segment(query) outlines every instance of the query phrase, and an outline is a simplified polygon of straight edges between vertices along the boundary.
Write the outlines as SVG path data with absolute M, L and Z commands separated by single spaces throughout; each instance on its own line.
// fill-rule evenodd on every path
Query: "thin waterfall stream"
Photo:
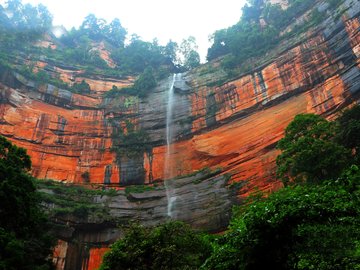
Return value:
M 174 176 L 170 162 L 172 150 L 173 132 L 173 116 L 174 94 L 174 86 L 175 82 L 181 74 L 174 74 L 172 80 L 168 93 L 168 99 L 166 117 L 166 141 L 167 145 L 165 158 L 164 171 L 164 185 L 166 190 L 167 202 L 167 214 L 171 219 L 173 216 L 173 206 L 176 200 L 176 196 L 174 196 L 174 192 L 166 179 L 170 179 Z

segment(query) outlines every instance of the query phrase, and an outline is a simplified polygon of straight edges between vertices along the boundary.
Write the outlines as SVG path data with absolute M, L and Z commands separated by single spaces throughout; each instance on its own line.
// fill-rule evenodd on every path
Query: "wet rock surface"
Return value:
M 123 233 L 120 225 L 125 225 L 135 220 L 145 226 L 154 226 L 169 220 L 180 220 L 189 224 L 194 228 L 201 231 L 214 232 L 226 228 L 230 217 L 232 205 L 237 202 L 236 191 L 226 185 L 230 177 L 218 173 L 209 175 L 209 172 L 199 172 L 193 176 L 177 179 L 168 180 L 166 185 L 153 186 L 150 190 L 143 191 L 130 189 L 120 190 L 111 195 L 98 195 L 93 197 L 93 204 L 102 209 L 107 213 L 100 218 L 94 213 L 89 212 L 87 216 L 67 215 L 57 219 L 58 228 L 57 232 L 59 239 L 62 239 L 57 246 L 58 252 L 64 254 L 63 259 L 58 258 L 59 263 L 63 264 L 64 269 L 81 269 L 81 265 L 88 263 L 91 250 L 96 250 L 107 247 L 119 238 Z M 44 188 L 41 192 L 50 192 Z

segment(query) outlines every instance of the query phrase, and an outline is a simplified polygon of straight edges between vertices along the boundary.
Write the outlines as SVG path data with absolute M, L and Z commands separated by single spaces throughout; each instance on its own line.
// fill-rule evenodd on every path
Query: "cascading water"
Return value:
M 172 127 L 173 129 L 172 122 L 173 111 L 174 95 L 174 85 L 177 75 L 178 74 L 174 74 L 173 77 L 171 85 L 169 89 L 168 96 L 167 112 L 166 119 L 166 132 L 167 152 L 167 158 L 170 154 L 171 150 L 171 146 L 173 134 L 173 132 Z M 168 168 L 166 168 L 168 164 L 166 163 L 165 165 L 166 171 L 164 172 L 172 174 L 168 170 Z
M 166 133 L 167 151 L 165 156 L 164 173 L 164 179 L 169 179 L 173 176 L 172 167 L 170 163 L 171 154 L 172 150 L 173 130 L 172 120 L 173 116 L 174 93 L 174 85 L 177 78 L 180 74 L 174 74 L 172 80 L 168 93 L 168 98 L 166 118 Z M 176 197 L 173 191 L 169 185 L 168 181 L 165 180 L 164 183 L 166 191 L 167 201 L 167 215 L 171 218 L 174 216 L 172 211 L 174 202 L 176 201 Z

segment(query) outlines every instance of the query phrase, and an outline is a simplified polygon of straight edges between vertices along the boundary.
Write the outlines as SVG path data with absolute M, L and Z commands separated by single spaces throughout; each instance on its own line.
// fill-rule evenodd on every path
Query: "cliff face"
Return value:
M 267 190 L 277 186 L 270 180 L 274 178 L 276 150 L 274 145 L 283 136 L 283 130 L 297 113 L 315 113 L 330 118 L 338 111 L 357 99 L 360 90 L 359 55 L 359 6 L 357 2 L 339 21 L 333 21 L 332 17 L 326 19 L 318 29 L 306 33 L 306 39 L 286 48 L 274 59 L 270 57 L 257 69 L 217 87 L 210 87 L 213 77 L 206 73 L 206 67 L 187 75 L 190 84 L 196 91 L 190 95 L 191 109 L 191 139 L 179 141 L 174 145 L 175 151 L 172 166 L 179 172 L 197 169 L 203 166 L 221 166 L 227 172 L 231 172 L 233 181 L 244 181 L 248 183 L 242 190 L 245 195 L 255 187 Z M 161 164 L 164 150 L 161 146 L 154 150 L 153 164 Z M 154 177 L 162 178 L 162 170 L 155 172 Z M 218 78 L 222 79 L 219 73 Z
M 219 67 L 210 63 L 182 76 L 187 83 L 189 89 L 175 91 L 173 125 L 175 140 L 168 166 L 175 176 L 187 174 L 205 167 L 222 167 L 225 172 L 231 173 L 233 181 L 248 181 L 249 192 L 256 186 L 263 190 L 270 188 L 277 183 L 269 183 L 274 173 L 275 144 L 280 138 L 284 129 L 297 113 L 312 112 L 331 117 L 337 111 L 348 104 L 359 89 L 359 4 L 348 0 L 343 8 L 349 8 L 339 20 L 331 16 L 318 27 L 299 37 L 283 42 L 274 52 L 270 52 L 254 70 L 232 79 Z M 164 167 L 166 152 L 165 138 L 167 99 L 172 77 L 161 81 L 156 89 L 143 99 L 130 96 L 104 97 L 103 93 L 110 90 L 114 85 L 120 88 L 132 84 L 134 79 L 117 80 L 109 78 L 87 77 L 78 70 L 44 63 L 37 64 L 69 82 L 80 82 L 84 80 L 90 85 L 91 91 L 85 95 L 76 94 L 48 85 L 39 85 L 11 71 L 3 73 L 1 89 L 1 121 L 0 132 L 17 144 L 28 149 L 33 162 L 33 174 L 37 177 L 77 183 L 83 182 L 113 184 L 145 183 L 157 179 L 164 179 Z M 133 124 L 135 131 L 145 131 L 150 137 L 151 150 L 138 150 L 130 156 L 131 146 L 124 146 L 123 152 L 113 150 L 122 145 L 128 122 Z M 134 173 L 135 167 L 141 168 Z M 88 175 L 85 180 L 84 173 Z
M 2 70 L 0 80 L 0 133 L 27 150 L 32 159 L 34 176 L 73 183 L 88 183 L 114 185 L 142 184 L 166 178 L 165 165 L 172 177 L 190 174 L 205 167 L 222 169 L 220 175 L 231 175 L 230 182 L 240 182 L 241 189 L 237 192 L 240 198 L 247 195 L 256 189 L 270 191 L 281 186 L 275 176 L 276 143 L 283 135 L 284 129 L 296 114 L 308 112 L 320 114 L 328 118 L 333 118 L 339 110 L 358 100 L 360 91 L 360 2 L 348 0 L 337 9 L 345 11 L 341 17 L 330 11 L 326 2 L 318 1 L 314 8 L 327 11 L 327 19 L 315 28 L 299 36 L 289 38 L 261 59 L 255 61 L 249 71 L 230 78 L 217 62 L 209 63 L 183 75 L 180 83 L 175 88 L 172 123 L 174 140 L 169 155 L 166 143 L 166 121 L 169 88 L 172 84 L 172 76 L 160 82 L 157 87 L 144 98 L 124 95 L 104 96 L 114 85 L 120 88 L 134 83 L 134 78 L 118 79 L 87 75 L 73 67 L 58 66 L 45 62 L 35 65 L 70 83 L 85 81 L 90 85 L 90 92 L 81 95 L 49 85 L 40 85 L 10 70 Z M 97 227 L 85 232 L 79 229 L 90 223 L 87 219 L 83 224 L 74 224 L 75 231 L 59 243 L 56 260 L 59 269 L 95 269 L 105 249 L 119 234 L 112 225 L 101 230 Z M 152 221 L 161 222 L 167 218 L 166 192 L 162 191 L 146 194 L 156 197 L 155 203 L 147 198 L 144 202 L 133 203 L 120 194 L 106 201 L 114 216 L 141 220 L 146 224 Z M 193 225 L 213 230 L 203 219 L 193 215 L 183 218 L 185 212 L 196 212 L 178 202 L 179 218 L 186 221 L 197 220 Z M 213 217 L 224 221 L 216 205 L 198 205 L 200 210 L 206 207 L 205 216 L 215 210 Z M 193 195 L 194 185 L 188 183 L 182 187 L 183 197 Z M 215 187 L 199 191 L 198 197 L 222 189 Z M 132 144 L 126 144 L 125 139 L 131 128 L 134 135 Z M 66 253 L 74 256 L 66 258 L 73 262 L 66 265 L 64 259 Z M 225 192 L 223 201 L 226 205 L 231 195 Z M 109 59 L 103 48 L 99 47 L 103 57 Z M 224 226 L 225 222 L 218 222 L 217 227 Z M 140 138 L 148 138 L 146 145 Z M 155 219 L 152 211 L 158 212 Z M 218 202 L 222 201 L 217 197 L 213 200 Z M 74 243 L 82 243 L 77 248 Z
M 109 245 L 122 236 L 123 232 L 119 224 L 126 224 L 130 221 L 136 220 L 145 226 L 152 226 L 160 224 L 172 219 L 181 220 L 191 225 L 194 229 L 210 231 L 217 231 L 225 228 L 229 220 L 232 206 L 236 198 L 236 191 L 235 186 L 228 186 L 228 176 L 221 174 L 220 170 L 214 171 L 205 170 L 196 174 L 178 179 L 168 180 L 166 184 L 158 184 L 143 190 L 129 188 L 115 192 L 89 196 L 87 200 L 87 206 L 91 206 L 92 211 L 61 214 L 56 215 L 57 225 L 57 233 L 60 240 L 54 252 L 54 259 L 57 269 L 98 269 L 103 253 L 107 250 Z M 73 199 L 61 193 L 58 189 L 45 188 L 40 190 L 44 193 L 54 195 L 69 202 Z M 48 202 L 48 208 L 53 209 L 60 206 Z M 85 200 L 83 193 L 79 193 L 79 198 L 74 200 Z

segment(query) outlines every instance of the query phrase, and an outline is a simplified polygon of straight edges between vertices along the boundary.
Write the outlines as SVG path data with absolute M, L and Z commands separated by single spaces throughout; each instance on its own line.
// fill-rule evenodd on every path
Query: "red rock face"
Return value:
M 274 178 L 276 151 L 274 147 L 283 134 L 284 129 L 296 114 L 308 112 L 320 114 L 330 117 L 346 104 L 355 93 L 354 83 L 358 79 L 359 51 L 359 18 L 344 20 L 344 28 L 330 39 L 321 32 L 310 35 L 307 40 L 286 50 L 272 61 L 253 72 L 216 87 L 209 87 L 202 83 L 201 75 L 194 72 L 188 75 L 192 91 L 182 96 L 177 95 L 175 123 L 189 119 L 187 131 L 181 135 L 182 129 L 179 123 L 168 166 L 175 176 L 188 174 L 205 167 L 220 167 L 232 176 L 232 181 L 246 181 L 245 195 L 256 187 L 265 190 L 277 188 L 279 184 Z M 127 178 L 133 166 L 145 168 L 145 177 L 142 181 L 148 182 L 154 179 L 164 179 L 164 166 L 166 153 L 165 134 L 166 101 L 169 81 L 163 81 L 161 86 L 142 101 L 132 97 L 104 98 L 102 93 L 109 90 L 114 85 L 120 88 L 132 84 L 134 79 L 120 80 L 85 78 L 80 71 L 54 67 L 54 71 L 58 76 L 72 83 L 84 80 L 90 84 L 91 92 L 87 95 L 75 94 L 46 85 L 29 88 L 31 83 L 17 74 L 13 80 L 18 84 L 9 85 L 5 80 L 1 87 L 4 102 L 0 105 L 0 133 L 18 145 L 26 148 L 33 161 L 33 175 L 39 178 L 47 178 L 76 183 L 117 184 L 132 183 Z M 127 132 L 127 122 L 132 122 L 136 129 L 143 129 L 149 134 L 154 146 L 150 154 L 145 152 L 135 158 L 119 157 L 112 150 L 113 146 L 122 142 L 113 138 L 117 131 Z M 345 40 L 343 48 L 336 48 L 338 37 Z M 46 63 L 39 63 L 36 68 L 44 67 Z
M 2 106 L 1 113 L 1 118 L 4 124 L 0 128 L 2 134 L 9 137 L 19 145 L 26 148 L 32 159 L 34 176 L 41 178 L 57 179 L 61 181 L 76 182 L 81 182 L 81 174 L 87 171 L 94 176 L 92 181 L 96 183 L 99 176 L 104 175 L 104 167 L 115 159 L 113 154 L 109 150 L 101 152 L 99 149 L 108 149 L 112 146 L 108 134 L 111 132 L 103 125 L 104 113 L 102 110 L 90 109 L 87 110 L 77 109 L 70 110 L 28 98 L 25 94 L 17 97 L 21 105 L 14 107 L 7 104 Z M 94 99 L 73 95 L 73 104 L 81 106 L 95 106 L 99 103 Z M 13 97 L 18 94 L 13 89 L 7 89 L 10 96 Z M 117 168 L 114 165 L 112 171 L 116 172 Z M 115 177 L 114 181 L 118 181 Z M 114 173 L 114 176 L 119 174 Z
M 109 249 L 108 247 L 102 247 L 100 248 L 94 248 L 90 249 L 89 260 L 86 270 L 95 270 L 99 269 L 100 265 L 101 265 L 102 259 L 104 255 Z
M 191 139 L 175 143 L 173 147 L 173 156 L 170 161 L 172 169 L 177 175 L 186 174 L 207 166 L 213 168 L 218 166 L 232 175 L 232 181 L 244 181 L 248 182 L 243 191 L 244 196 L 256 188 L 262 190 L 271 190 L 279 187 L 279 183 L 275 180 L 275 160 L 278 153 L 273 147 L 283 135 L 284 130 L 295 115 L 302 113 L 312 113 L 321 114 L 329 118 L 333 117 L 338 110 L 344 106 L 350 94 L 348 89 L 349 84 L 344 82 L 342 71 L 346 66 L 332 50 L 331 46 L 321 33 L 314 36 L 303 43 L 282 54 L 273 62 L 267 65 L 258 71 L 242 77 L 215 88 L 201 87 L 191 96 L 192 117 L 196 120 L 192 122 L 192 132 L 196 134 Z M 163 179 L 163 167 L 166 151 L 164 145 L 153 149 L 153 177 Z M 212 111 L 212 106 L 217 108 Z M 216 128 L 211 128 L 213 123 Z
M 81 270 L 95 270 L 99 269 L 104 255 L 109 249 L 109 247 L 92 247 L 86 251 L 88 253 L 83 257 L 87 259 L 84 259 L 81 264 Z M 72 266 L 66 265 L 66 257 L 69 256 L 68 252 L 71 252 L 68 247 L 68 243 L 62 240 L 58 240 L 58 242 L 54 250 L 53 255 L 53 262 L 56 270 L 60 270 L 71 269 Z
M 62 240 L 58 240 L 58 242 L 54 249 L 53 254 L 53 260 L 54 266 L 56 270 L 64 270 L 65 266 L 66 256 L 68 245 L 68 243 Z
M 275 169 L 275 159 L 278 153 L 274 148 L 274 144 L 283 136 L 284 129 L 296 114 L 310 112 L 314 112 L 324 108 L 325 105 L 318 106 L 318 103 L 313 103 L 312 91 L 298 96 L 294 97 L 287 101 L 272 107 L 261 110 L 245 118 L 224 125 L 218 128 L 202 134 L 194 136 L 191 140 L 183 141 L 175 144 L 171 164 L 176 169 L 172 169 L 179 174 L 186 174 L 207 166 L 212 168 L 219 167 L 223 168 L 224 172 L 230 172 L 232 175 L 232 181 L 245 181 L 249 183 L 244 194 L 246 195 L 256 187 L 260 188 L 260 190 L 269 190 L 279 187 L 279 182 L 273 182 Z M 163 174 L 162 165 L 164 161 L 164 155 L 165 151 L 164 146 L 154 149 L 153 166 L 154 178 L 162 178 Z M 334 98 L 330 100 L 332 106 L 327 107 L 328 110 L 333 109 L 343 101 L 341 89 L 337 94 L 334 90 Z M 320 102 L 324 92 L 317 91 Z M 190 149 L 193 151 L 186 151 Z
M 75 82 L 79 83 L 83 80 L 87 83 L 89 84 L 91 91 L 92 94 L 99 92 L 106 92 L 112 89 L 113 86 L 116 86 L 117 88 L 121 88 L 129 86 L 133 84 L 134 80 L 134 79 L 130 77 L 125 80 L 112 80 L 96 79 L 92 79 L 84 77 L 76 77 Z
M 349 36 L 351 46 L 352 46 L 353 53 L 355 54 L 358 59 L 359 60 L 357 62 L 359 67 L 360 63 L 360 59 L 359 61 L 360 53 L 360 34 L 359 30 L 360 24 L 360 19 L 358 18 L 352 18 L 354 19 L 345 20 L 346 30 Z

